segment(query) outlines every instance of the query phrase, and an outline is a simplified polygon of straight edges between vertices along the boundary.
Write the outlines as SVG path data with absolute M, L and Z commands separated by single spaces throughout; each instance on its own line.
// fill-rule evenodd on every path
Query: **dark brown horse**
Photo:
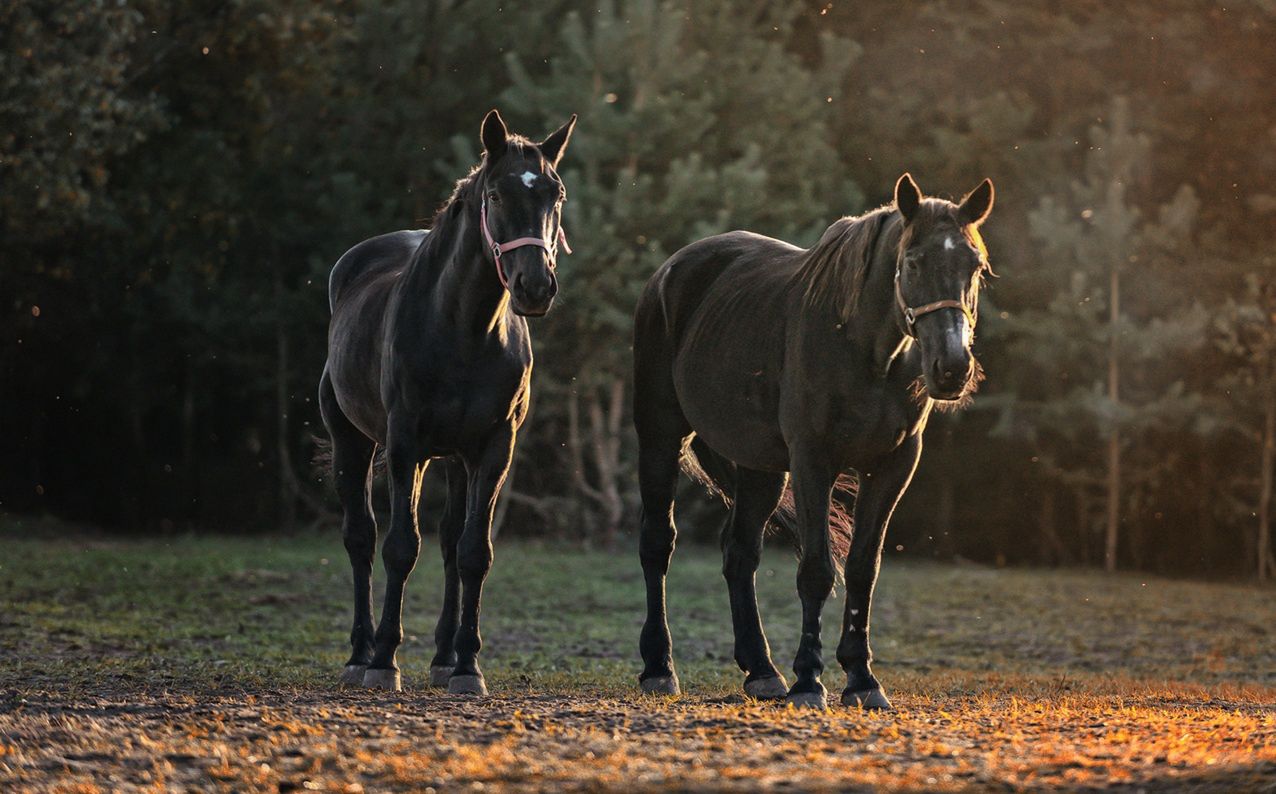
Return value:
M 896 184 L 894 205 L 834 223 L 809 251 L 741 230 L 704 239 L 677 251 L 651 278 L 637 306 L 634 344 L 635 386 L 634 418 L 639 440 L 639 476 L 643 506 L 640 553 L 647 589 L 647 616 L 641 637 L 643 691 L 678 693 L 665 607 L 665 578 L 674 546 L 673 499 L 681 455 L 703 468 L 732 505 L 721 543 L 733 620 L 736 661 L 745 673 L 746 694 L 824 708 L 821 612 L 835 582 L 835 563 L 830 550 L 830 496 L 839 475 L 850 469 L 858 473 L 853 536 L 844 569 L 847 596 L 837 657 L 849 678 L 841 702 L 871 708 L 891 707 L 870 667 L 869 614 L 888 519 L 912 476 L 922 448 L 922 435 L 933 401 L 960 402 L 975 388 L 979 369 L 971 353 L 979 287 L 988 259 L 977 229 L 992 208 L 994 191 L 986 180 L 959 203 L 924 198 L 907 173 Z M 756 603 L 754 584 L 764 532 L 790 480 L 800 551 L 797 584 L 802 606 L 802 632 L 791 689 L 773 664 Z
M 416 512 L 423 475 L 431 459 L 447 459 L 448 504 L 439 529 L 446 581 L 430 681 L 455 693 L 487 693 L 478 665 L 480 592 L 493 557 L 490 536 L 494 504 L 509 467 L 517 432 L 527 413 L 533 352 L 526 317 L 546 314 L 557 291 L 555 260 L 562 237 L 561 208 L 566 192 L 555 170 L 575 125 L 575 117 L 539 144 L 508 133 L 499 114 L 492 110 L 482 124 L 483 161 L 461 181 L 428 230 L 399 231 L 361 242 L 342 256 L 332 271 L 328 288 L 332 313 L 328 357 L 319 390 L 321 411 L 332 440 L 334 482 L 344 510 L 344 539 L 354 574 L 353 652 L 341 677 L 343 683 L 397 689 L 402 685 L 395 655 L 403 635 L 401 616 L 404 586 L 421 550 Z M 391 505 L 390 527 L 381 552 L 388 581 L 380 623 L 374 634 L 371 583 L 376 527 L 370 503 L 371 466 L 378 445 L 386 449 Z

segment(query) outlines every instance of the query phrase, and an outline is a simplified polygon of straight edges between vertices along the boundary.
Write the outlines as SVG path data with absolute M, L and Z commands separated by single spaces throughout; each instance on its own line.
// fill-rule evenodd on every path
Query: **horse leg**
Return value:
M 875 709 L 890 709 L 891 705 L 870 669 L 872 655 L 869 642 L 869 620 L 872 596 L 878 574 L 887 525 L 895 507 L 910 481 L 920 456 L 921 438 L 916 434 L 860 479 L 860 489 L 856 501 L 854 520 L 855 529 L 845 568 L 846 598 L 841 637 L 836 656 L 847 675 L 847 685 L 842 695 L 843 705 Z
M 515 438 L 514 427 L 509 427 L 489 440 L 487 446 L 475 460 L 466 460 L 469 475 L 467 485 L 467 512 L 464 526 L 457 545 L 457 563 L 461 586 L 460 618 L 454 641 L 456 664 L 448 683 L 448 692 L 455 694 L 487 695 L 487 689 L 476 659 L 482 645 L 479 627 L 479 615 L 483 584 L 492 564 L 491 528 L 496 501 L 512 460 Z
M 444 565 L 445 580 L 443 604 L 435 631 L 436 654 L 431 663 L 430 684 L 434 687 L 446 687 L 456 664 L 454 641 L 460 617 L 460 581 L 457 566 L 457 544 L 465 525 L 467 484 L 465 469 L 459 461 L 451 460 L 444 464 L 447 478 L 448 494 L 445 511 L 439 526 L 439 538 Z
M 778 505 L 786 480 L 785 475 L 751 470 L 737 467 L 733 505 L 722 536 L 723 574 L 728 586 L 735 640 L 734 655 L 737 663 L 746 675 L 744 686 L 746 694 L 759 699 L 782 699 L 787 695 L 788 684 L 773 663 L 758 609 L 755 586 L 755 576 L 760 560 L 765 524 Z
M 357 685 L 361 683 L 373 652 L 373 627 L 371 581 L 376 539 L 376 525 L 371 506 L 371 466 L 376 444 L 355 427 L 340 409 L 329 377 L 326 372 L 321 381 L 319 398 L 321 414 L 332 441 L 332 472 L 336 490 L 343 509 L 343 538 L 353 573 L 354 589 L 354 615 L 350 641 L 352 652 L 340 678 L 341 685 Z
M 822 610 L 833 588 L 834 571 L 830 548 L 828 515 L 832 488 L 837 472 L 835 467 L 817 456 L 795 455 L 791 472 L 797 520 L 801 541 L 801 552 L 797 575 L 797 586 L 802 608 L 802 633 L 793 668 L 797 678 L 788 695 L 788 701 L 798 707 L 827 708 L 826 690 L 820 680 L 823 669 L 821 631 Z
M 392 415 L 389 424 L 387 461 L 391 508 L 391 523 L 381 552 L 387 578 L 381 619 L 375 635 L 375 652 L 362 681 L 365 687 L 397 690 L 401 688 L 401 679 L 396 660 L 396 652 L 403 639 L 402 610 L 405 584 L 418 559 L 421 543 L 417 519 L 417 507 L 426 463 L 418 452 L 414 436 Z
M 647 693 L 676 694 L 681 690 L 673 666 L 671 637 L 667 623 L 665 581 L 677 534 L 673 517 L 674 492 L 679 469 L 681 438 L 667 436 L 659 440 L 639 436 L 639 480 L 642 503 L 639 550 L 646 588 L 646 619 L 640 635 L 640 651 L 645 665 L 639 679 L 641 690 Z

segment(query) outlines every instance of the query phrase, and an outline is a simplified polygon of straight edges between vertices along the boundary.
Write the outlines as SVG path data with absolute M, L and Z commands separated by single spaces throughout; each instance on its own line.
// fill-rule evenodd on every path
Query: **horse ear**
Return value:
M 577 115 L 573 114 L 568 122 L 546 138 L 539 146 L 544 157 L 556 169 L 565 150 L 574 129 L 577 119 Z
M 895 187 L 895 204 L 906 222 L 910 222 L 914 217 L 922 198 L 921 192 L 909 173 L 905 173 L 899 179 Z
M 493 109 L 485 116 L 481 130 L 481 140 L 485 152 L 490 156 L 496 156 L 503 152 L 507 144 L 508 132 L 505 124 L 498 111 Z
M 980 185 L 973 190 L 963 199 L 958 208 L 957 215 L 960 222 L 965 225 L 981 225 L 989 214 L 993 206 L 995 195 L 993 184 L 989 179 L 985 179 Z

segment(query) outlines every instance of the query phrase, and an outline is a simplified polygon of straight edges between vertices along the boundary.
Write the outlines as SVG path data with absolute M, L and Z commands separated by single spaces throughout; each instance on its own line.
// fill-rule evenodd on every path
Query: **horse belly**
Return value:
M 381 318 L 384 307 L 365 300 L 339 307 L 331 321 L 327 367 L 339 405 L 346 416 L 361 432 L 380 443 L 384 443 L 386 430 L 386 411 L 381 398 L 382 353 L 381 344 Z
M 693 429 L 711 448 L 739 465 L 760 471 L 787 471 L 789 463 L 787 447 L 781 434 L 778 418 L 778 391 L 774 383 L 775 377 L 756 361 L 745 366 L 712 366 L 706 361 L 688 361 L 675 369 L 675 386 L 684 415 Z

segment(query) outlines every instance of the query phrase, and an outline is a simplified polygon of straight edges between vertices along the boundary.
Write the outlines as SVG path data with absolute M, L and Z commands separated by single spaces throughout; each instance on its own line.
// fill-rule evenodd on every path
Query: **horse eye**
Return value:
M 905 259 L 905 263 L 910 271 L 915 271 L 918 266 L 918 258 L 914 256 L 906 256 Z
M 488 200 L 494 204 L 500 204 L 500 197 L 499 193 L 495 190 L 490 190 L 487 195 L 488 196 Z

